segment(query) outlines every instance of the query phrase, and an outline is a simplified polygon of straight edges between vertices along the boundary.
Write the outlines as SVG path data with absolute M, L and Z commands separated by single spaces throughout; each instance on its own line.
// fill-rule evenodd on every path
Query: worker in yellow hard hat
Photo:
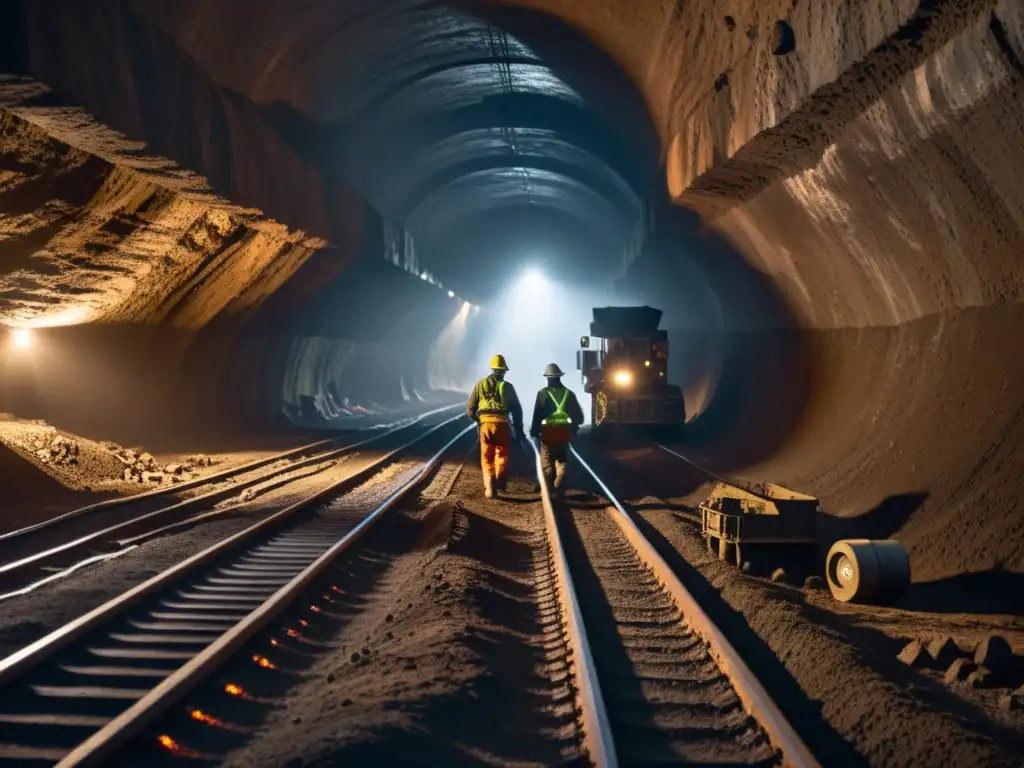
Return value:
M 466 408 L 468 417 L 479 424 L 479 437 L 481 448 L 481 461 L 485 494 L 489 499 L 506 489 L 509 446 L 513 438 L 513 427 L 519 437 L 523 436 L 523 414 L 520 402 L 512 384 L 504 380 L 508 367 L 503 356 L 499 354 L 493 357 L 490 362 L 491 373 L 476 384 L 469 396 Z
M 574 392 L 563 385 L 560 378 L 565 374 L 556 363 L 550 363 L 543 372 L 548 384 L 539 391 L 535 402 L 530 434 L 540 441 L 540 453 L 542 472 L 554 495 L 559 498 L 562 494 L 570 443 L 582 424 L 584 415 L 577 397 Z

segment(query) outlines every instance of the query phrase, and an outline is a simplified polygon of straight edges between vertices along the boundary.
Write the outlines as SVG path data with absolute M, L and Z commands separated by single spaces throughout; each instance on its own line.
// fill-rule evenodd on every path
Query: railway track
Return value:
M 232 512 L 246 505 L 250 499 L 245 498 L 235 503 L 223 503 L 243 493 L 265 492 L 327 469 L 336 462 L 357 456 L 361 449 L 382 447 L 413 429 L 423 429 L 458 406 L 449 406 L 384 427 L 379 433 L 355 442 L 347 442 L 345 437 L 332 438 L 303 446 L 201 478 L 123 498 L 93 504 L 0 536 L 0 601 L 23 594 L 91 563 L 117 556 L 148 539 L 188 524 Z M 199 492 L 187 498 L 170 498 L 191 491 Z
M 574 459 L 590 476 L 594 494 L 553 508 L 547 487 L 541 479 L 543 504 L 559 589 L 559 600 L 577 686 L 584 751 L 595 766 L 713 765 L 788 766 L 818 768 L 819 763 L 721 630 L 707 616 L 604 483 L 574 450 Z
M 449 450 L 473 428 L 460 425 L 460 415 L 439 424 L 340 481 L 184 561 L 0 661 L 0 764 L 78 766 L 122 764 L 118 753 L 179 700 L 218 669 L 307 590 L 341 553 L 350 548 L 381 516 L 426 480 Z M 360 508 L 366 502 L 345 503 L 347 493 L 408 453 L 413 447 L 435 451 L 410 478 L 403 479 L 383 504 Z

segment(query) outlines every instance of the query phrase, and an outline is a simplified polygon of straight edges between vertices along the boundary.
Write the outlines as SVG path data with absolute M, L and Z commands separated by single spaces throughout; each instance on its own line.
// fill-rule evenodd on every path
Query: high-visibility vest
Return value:
M 481 382 L 477 413 L 499 415 L 507 417 L 509 411 L 506 397 L 504 380 L 497 380 L 497 387 L 492 387 L 492 378 L 488 377 Z
M 542 420 L 542 425 L 549 426 L 564 426 L 571 425 L 572 422 L 565 410 L 565 405 L 567 401 L 569 393 L 568 389 L 563 387 L 561 400 L 556 399 L 554 388 L 545 388 L 545 392 L 555 406 L 555 412 L 546 418 Z

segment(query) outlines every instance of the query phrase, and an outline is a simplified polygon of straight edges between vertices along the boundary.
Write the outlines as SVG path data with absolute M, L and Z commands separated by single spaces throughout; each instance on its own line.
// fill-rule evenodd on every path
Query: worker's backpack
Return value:
M 507 414 L 508 409 L 505 391 L 505 381 L 487 377 L 481 382 L 478 409 L 478 413 Z

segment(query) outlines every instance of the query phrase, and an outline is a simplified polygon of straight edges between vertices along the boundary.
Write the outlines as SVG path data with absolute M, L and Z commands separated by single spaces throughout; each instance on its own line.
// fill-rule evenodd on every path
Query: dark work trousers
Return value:
M 542 430 L 541 437 L 541 464 L 543 474 L 554 495 L 559 498 L 562 494 L 567 465 L 567 461 L 572 433 L 569 427 L 549 427 L 545 426 Z

